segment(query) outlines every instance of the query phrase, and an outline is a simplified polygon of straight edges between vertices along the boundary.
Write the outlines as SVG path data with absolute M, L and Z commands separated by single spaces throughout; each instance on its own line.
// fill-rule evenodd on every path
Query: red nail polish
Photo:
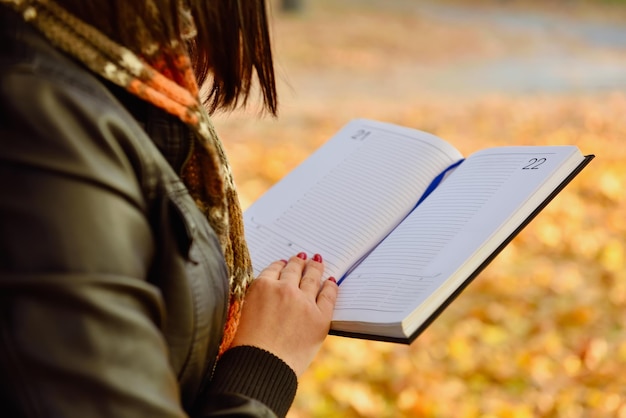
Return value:
M 288 262 L 287 260 L 283 259 L 280 260 L 280 261 L 285 264 L 289 263 Z
M 303 252 L 299 252 L 301 253 L 297 254 L 297 257 L 303 260 L 306 260 L 307 258 L 307 254 Z
M 320 262 L 320 264 L 323 260 L 321 255 L 319 254 L 315 254 L 312 259 L 314 260 L 312 261 Z
M 332 277 L 330 277 L 327 279 L 331 281 L 336 284 L 337 284 L 337 282 L 335 278 L 331 276 Z

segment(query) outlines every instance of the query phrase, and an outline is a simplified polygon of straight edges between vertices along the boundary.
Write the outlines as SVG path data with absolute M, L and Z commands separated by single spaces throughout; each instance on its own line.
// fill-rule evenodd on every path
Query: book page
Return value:
M 385 322 L 400 321 L 418 305 L 430 300 L 430 305 L 424 315 L 432 313 L 458 286 L 470 274 L 490 255 L 571 172 L 584 159 L 576 147 L 563 146 L 559 147 L 501 147 L 478 152 L 469 158 L 437 189 L 341 283 L 334 321 L 362 321 Z M 450 284 L 447 280 L 464 266 L 471 269 L 465 276 L 459 276 L 459 282 Z M 428 299 L 444 285 L 450 287 L 449 292 L 434 301 Z
M 326 265 L 325 275 L 339 277 L 392 230 L 410 211 L 435 176 L 463 157 L 453 147 L 441 139 L 419 131 L 367 120 L 358 120 L 350 123 L 310 157 L 251 206 L 244 214 L 247 240 L 256 274 L 271 262 L 282 258 L 286 259 L 301 251 L 322 254 Z

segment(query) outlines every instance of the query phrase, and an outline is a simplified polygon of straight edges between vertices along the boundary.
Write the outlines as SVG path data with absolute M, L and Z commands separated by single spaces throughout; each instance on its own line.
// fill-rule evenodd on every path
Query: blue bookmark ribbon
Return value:
M 442 172 L 434 178 L 418 201 L 415 207 L 419 206 L 427 197 L 427 196 L 433 192 L 444 179 L 449 172 L 459 166 L 465 159 L 461 159 L 448 167 Z
M 428 195 L 432 193 L 446 177 L 446 175 L 460 165 L 465 159 L 462 159 L 452 164 L 434 178 L 416 204 L 414 209 L 426 199 Z M 359 264 L 369 253 L 362 257 L 359 261 L 342 276 L 337 283 L 340 286 L 349 273 L 353 270 L 355 266 Z

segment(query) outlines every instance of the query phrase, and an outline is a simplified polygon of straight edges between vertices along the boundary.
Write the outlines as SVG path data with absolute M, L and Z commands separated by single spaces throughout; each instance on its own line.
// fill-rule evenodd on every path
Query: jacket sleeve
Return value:
M 268 352 L 259 348 L 247 346 L 240 346 L 227 350 L 222 356 L 216 366 L 207 396 L 203 401 L 204 405 L 201 416 L 234 416 L 254 417 L 258 410 L 255 406 L 259 401 L 268 406 L 279 417 L 284 417 L 288 411 L 296 394 L 297 384 L 297 378 L 293 370 L 279 358 Z M 261 416 L 275 416 L 269 413 Z
M 158 289 L 147 282 L 150 261 L 154 254 L 153 235 L 145 215 L 144 200 L 132 166 L 115 138 L 121 128 L 96 105 L 90 108 L 88 95 L 21 73 L 0 79 L 2 103 L 0 110 L 0 323 L 0 398 L 7 416 L 154 417 L 183 417 L 178 382 L 169 362 L 167 349 L 160 327 L 165 316 L 162 297 Z M 245 384 L 267 385 L 274 375 L 261 374 L 256 382 L 243 377 L 256 368 L 234 353 L 241 370 L 237 385 L 212 383 L 201 413 L 212 417 L 227 416 L 272 417 L 275 413 L 261 401 L 271 399 L 244 389 Z M 218 367 L 217 377 L 230 373 L 226 355 Z M 265 353 L 256 358 L 272 358 Z
M 144 199 L 130 163 L 115 141 L 115 121 L 95 112 L 104 109 L 87 96 L 73 95 L 68 89 L 26 74 L 16 73 L 2 78 L 2 106 L 0 113 L 0 241 L 0 367 L 0 383 L 3 405 L 10 405 L 16 416 L 144 417 L 149 416 L 184 417 L 180 404 L 177 381 L 169 365 L 167 350 L 159 327 L 164 315 L 161 297 L 157 289 L 146 281 L 154 247 L 150 226 L 145 216 Z

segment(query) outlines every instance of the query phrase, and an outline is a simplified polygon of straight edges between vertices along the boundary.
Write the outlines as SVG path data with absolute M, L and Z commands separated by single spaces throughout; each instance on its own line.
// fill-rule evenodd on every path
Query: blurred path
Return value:
M 600 21 L 596 18 L 568 17 L 567 5 L 563 5 L 563 14 L 558 16 L 537 12 L 473 9 L 468 7 L 428 5 L 420 7 L 420 14 L 446 24 L 474 23 L 496 36 L 500 34 L 516 35 L 527 40 L 527 49 L 513 49 L 507 54 L 496 59 L 474 62 L 470 61 L 462 68 L 448 70 L 444 76 L 460 88 L 496 90 L 518 92 L 556 92 L 569 91 L 626 90 L 626 26 Z
M 589 93 L 620 90 L 626 92 L 626 25 L 614 15 L 595 13 L 572 13 L 567 4 L 559 10 L 545 11 L 506 7 L 509 2 L 501 1 L 488 6 L 443 5 L 439 2 L 422 0 L 344 0 L 337 2 L 318 0 L 309 2 L 308 14 L 303 19 L 288 22 L 288 28 L 277 32 L 279 46 L 288 36 L 286 51 L 287 59 L 283 62 L 288 82 L 299 99 L 325 99 L 337 95 L 354 97 L 373 93 L 382 98 L 402 97 L 427 94 L 460 96 L 471 96 L 498 93 L 510 94 L 545 93 Z M 303 54 L 318 54 L 317 61 L 304 59 L 295 53 L 297 41 Z M 297 35 L 298 25 L 306 35 Z M 364 65 L 349 65 L 360 59 Z

